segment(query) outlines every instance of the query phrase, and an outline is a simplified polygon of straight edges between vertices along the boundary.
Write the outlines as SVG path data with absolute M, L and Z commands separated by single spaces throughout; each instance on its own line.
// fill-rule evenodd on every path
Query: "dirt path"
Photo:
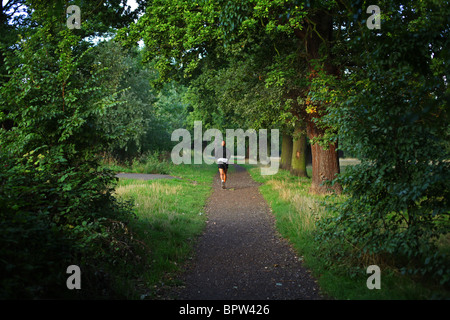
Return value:
M 185 286 L 179 293 L 178 299 L 193 300 L 261 300 L 321 299 L 317 285 L 290 246 L 285 240 L 279 237 L 274 228 L 274 220 L 268 205 L 258 190 L 258 185 L 242 167 L 235 166 L 235 171 L 228 176 L 227 189 L 221 189 L 218 175 L 214 182 L 214 189 L 206 208 L 208 220 L 205 232 L 199 240 L 196 250 L 197 253 L 190 267 L 183 276 Z

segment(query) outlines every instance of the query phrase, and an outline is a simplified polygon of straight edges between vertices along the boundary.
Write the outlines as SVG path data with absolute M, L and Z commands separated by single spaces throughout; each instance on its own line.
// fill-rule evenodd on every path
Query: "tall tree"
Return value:
M 286 170 L 290 170 L 291 168 L 292 155 L 293 143 L 292 134 L 288 132 L 283 131 L 282 134 L 281 157 L 280 155 L 280 168 Z
M 304 5 L 282 1 L 202 1 L 198 2 L 175 0 L 161 2 L 156 0 L 149 4 L 145 15 L 139 19 L 138 23 L 123 31 L 122 38 L 128 38 L 134 41 L 142 37 L 146 44 L 149 58 L 156 58 L 162 78 L 171 79 L 175 77 L 179 79 L 190 75 L 194 75 L 205 65 L 212 66 L 211 62 L 221 61 L 219 57 L 240 55 L 254 45 L 264 51 L 261 43 L 268 44 L 276 53 L 268 59 L 274 61 L 271 75 L 265 80 L 274 82 L 275 76 L 295 82 L 295 87 L 287 89 L 287 95 L 295 99 L 308 97 L 308 90 L 301 91 L 299 87 L 307 85 L 304 69 L 293 77 L 278 71 L 273 67 L 284 63 L 274 58 L 278 55 L 289 58 L 291 62 L 294 49 L 298 60 L 305 60 L 310 75 L 314 75 L 314 64 L 319 58 L 326 62 L 325 67 L 334 73 L 329 52 L 331 46 L 330 37 L 333 25 L 329 14 L 330 8 L 320 2 L 314 8 L 308 8 Z M 332 142 L 325 148 L 319 145 L 313 147 L 313 170 L 312 191 L 321 193 L 329 191 L 329 186 L 324 186 L 323 182 L 333 180 L 339 171 L 339 164 L 336 149 L 336 142 Z M 315 125 L 315 115 L 304 112 L 305 106 L 299 103 L 301 110 L 292 110 L 292 114 L 301 116 L 307 126 L 307 132 L 310 139 L 320 138 L 324 134 L 323 129 Z M 283 52 L 280 37 L 284 39 L 284 45 L 290 48 Z M 338 184 L 331 187 L 336 193 L 341 190 Z M 326 49 L 323 53 L 319 50 L 323 45 Z
M 296 121 L 293 135 L 292 140 L 292 144 L 291 165 L 290 170 L 293 175 L 304 177 L 307 177 L 306 164 L 307 157 L 306 156 L 307 141 L 306 140 L 306 127 L 304 126 L 302 121 Z
M 367 255 L 389 257 L 406 273 L 423 274 L 441 284 L 449 284 L 449 257 L 438 248 L 436 240 L 448 233 L 449 227 L 450 172 L 449 153 L 445 146 L 449 140 L 449 111 L 450 93 L 448 84 L 449 60 L 450 4 L 446 1 L 399 1 L 382 1 L 378 3 L 382 11 L 380 29 L 370 29 L 364 24 L 368 16 L 361 6 L 348 6 L 344 31 L 347 42 L 338 49 L 344 59 L 349 59 L 346 73 L 338 80 L 323 76 L 318 77 L 330 84 L 331 92 L 324 92 L 322 98 L 334 101 L 324 117 L 325 124 L 335 123 L 345 149 L 361 159 L 361 164 L 350 169 L 342 176 L 341 182 L 349 196 L 343 204 L 337 207 L 337 218 L 326 221 L 323 226 L 327 235 L 345 247 L 343 239 L 352 239 L 353 249 L 345 253 L 354 256 L 361 252 Z
M 312 80 L 318 72 L 318 68 L 331 75 L 338 75 L 340 71 L 336 67 L 331 54 L 333 43 L 334 16 L 338 8 L 335 1 L 308 1 L 300 2 L 268 1 L 256 1 L 254 15 L 250 22 L 254 24 L 263 19 L 267 32 L 272 33 L 285 32 L 301 40 L 298 52 L 306 61 L 308 69 L 308 79 Z M 318 144 L 316 140 L 322 138 L 326 133 L 326 129 L 317 125 L 322 112 L 306 112 L 307 102 L 315 104 L 316 108 L 327 110 L 327 101 L 311 101 L 311 88 L 309 84 L 301 92 L 297 92 L 297 99 L 300 103 L 296 111 L 305 122 L 307 135 L 311 142 L 312 164 L 313 169 L 311 191 L 317 193 L 325 193 L 330 190 L 339 193 L 343 190 L 337 182 L 331 185 L 326 183 L 335 180 L 340 171 L 337 150 L 337 141 L 331 141 L 327 144 Z
M 107 73 L 103 67 L 93 62 L 91 44 L 83 40 L 83 32 L 67 29 L 65 22 L 65 9 L 61 12 L 57 2 L 39 1 L 29 1 L 32 27 L 21 30 L 18 44 L 5 57 L 6 78 L 0 89 L 0 104 L 5 112 L 0 112 L 0 123 L 11 122 L 11 128 L 0 128 L 0 244 L 2 258 L 0 264 L 1 298 L 55 298 L 80 296 L 91 297 L 106 288 L 98 279 L 98 269 L 110 265 L 111 257 L 121 249 L 113 249 L 117 234 L 113 225 L 119 221 L 125 225 L 132 217 L 130 209 L 113 197 L 114 174 L 101 166 L 99 155 L 112 140 L 102 124 L 101 118 L 117 101 L 116 79 Z M 82 293 L 69 292 L 65 285 L 67 266 L 73 264 L 80 265 L 87 280 Z M 136 247 L 127 238 L 120 238 L 130 245 L 131 253 Z M 123 263 L 132 263 L 129 259 L 124 257 Z M 123 229 L 119 232 L 123 236 Z

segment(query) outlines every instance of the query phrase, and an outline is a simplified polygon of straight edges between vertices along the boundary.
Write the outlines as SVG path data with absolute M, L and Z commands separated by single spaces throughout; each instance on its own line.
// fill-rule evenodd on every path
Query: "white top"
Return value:
M 228 159 L 226 158 L 218 158 L 217 161 L 218 164 L 224 164 L 228 163 Z
M 227 164 L 231 156 L 231 152 L 230 151 L 228 148 L 222 146 L 215 149 L 215 157 L 217 164 Z

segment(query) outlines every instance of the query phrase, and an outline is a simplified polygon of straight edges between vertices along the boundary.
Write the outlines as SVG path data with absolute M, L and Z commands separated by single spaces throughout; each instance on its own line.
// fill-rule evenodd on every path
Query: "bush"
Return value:
M 151 153 L 147 153 L 138 158 L 134 159 L 132 165 L 132 170 L 136 172 L 142 173 L 155 174 L 169 174 L 170 170 L 171 163 L 166 159 L 158 152 Z
M 116 295 L 113 287 L 104 288 L 107 283 L 100 284 L 99 274 L 108 275 L 116 280 L 138 267 L 140 254 L 147 249 L 133 238 L 126 226 L 133 217 L 131 207 L 126 203 L 120 203 L 111 195 L 115 176 L 105 169 L 94 171 L 91 162 L 74 169 L 60 164 L 48 153 L 31 152 L 19 160 L 8 157 L 6 153 L 1 153 L 0 184 L 0 217 L 2 221 L 0 228 L 0 241 L 2 249 L 0 271 L 2 275 L 0 298 L 59 298 L 74 295 L 66 287 L 66 268 L 73 264 L 80 266 L 83 273 L 83 284 L 82 297 Z
M 383 1 L 383 27 L 375 32 L 367 28 L 346 29 L 348 40 L 341 48 L 339 43 L 334 49 L 344 57 L 346 52 L 352 52 L 352 62 L 340 79 L 327 79 L 331 89 L 328 96 L 333 102 L 324 118 L 330 121 L 325 123 L 337 129 L 340 146 L 361 160 L 361 164 L 347 170 L 337 181 L 342 185 L 348 198 L 341 204 L 330 209 L 334 211 L 334 217 L 322 222 L 318 240 L 335 242 L 341 245 L 333 247 L 334 254 L 343 261 L 350 258 L 356 261 L 386 261 L 403 272 L 435 281 L 442 286 L 449 285 L 450 265 L 449 257 L 437 244 L 437 240 L 448 235 L 450 228 L 450 166 L 448 149 L 449 99 L 450 95 L 446 75 L 450 72 L 449 65 L 448 37 L 441 37 L 449 21 L 449 10 L 432 1 L 413 2 Z M 359 15 L 356 7 L 348 12 L 349 23 Z
M 448 137 L 442 133 L 448 120 L 448 114 L 444 101 L 445 91 L 437 89 L 443 79 L 421 76 L 408 67 L 398 71 L 384 71 L 368 68 L 361 77 L 367 77 L 354 86 L 355 93 L 342 103 L 339 116 L 340 130 L 345 146 L 361 159 L 360 164 L 346 170 L 337 181 L 343 185 L 348 198 L 345 202 L 331 209 L 335 211 L 335 217 L 320 224 L 322 232 L 317 239 L 341 242 L 341 257 L 349 256 L 360 259 L 364 257 L 383 257 L 392 261 L 402 272 L 431 278 L 443 285 L 450 285 L 450 258 L 436 246 L 437 239 L 448 234 L 449 227 L 450 167 L 444 145 Z M 420 89 L 412 90 L 410 83 L 420 83 Z M 375 83 L 368 79 L 384 79 Z M 357 94 L 364 90 L 364 95 Z
M 0 129 L 0 233 L 1 263 L 0 298 L 26 298 L 114 297 L 118 295 L 117 287 L 138 268 L 139 253 L 147 249 L 134 239 L 126 227 L 133 216 L 133 211 L 129 205 L 117 201 L 112 195 L 116 178 L 113 172 L 102 168 L 98 156 L 111 139 L 101 125 L 99 118 L 113 102 L 111 88 L 103 88 L 104 79 L 101 73 L 84 64 L 83 58 L 88 52 L 77 56 L 73 51 L 81 49 L 78 37 L 65 30 L 58 33 L 45 25 L 35 31 L 15 54 L 22 65 L 11 72 L 9 80 L 0 90 L 0 102 L 9 113 L 0 113 L 0 122 L 7 120 L 14 124 L 11 130 Z M 80 266 L 85 281 L 82 290 L 69 291 L 66 286 L 66 268 L 72 264 Z

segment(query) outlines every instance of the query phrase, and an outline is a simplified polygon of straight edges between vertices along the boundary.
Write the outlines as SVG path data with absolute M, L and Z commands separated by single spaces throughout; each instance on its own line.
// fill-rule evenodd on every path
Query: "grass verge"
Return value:
M 370 263 L 355 273 L 355 266 L 338 264 L 324 258 L 323 252 L 333 249 L 333 243 L 319 243 L 315 240 L 316 222 L 332 214 L 325 208 L 324 203 L 328 201 L 341 201 L 343 196 L 335 197 L 308 194 L 311 182 L 310 178 L 303 178 L 292 176 L 287 170 L 280 170 L 276 175 L 261 176 L 259 167 L 248 165 L 244 165 L 255 181 L 262 183 L 259 190 L 271 207 L 276 220 L 276 226 L 281 235 L 290 241 L 295 249 L 303 258 L 306 265 L 318 280 L 323 293 L 334 299 L 344 300 L 348 299 L 355 300 L 367 300 L 371 299 L 386 300 L 432 299 L 442 297 L 442 292 L 438 289 L 425 286 L 409 277 L 401 275 L 398 271 L 387 265 L 381 267 L 381 289 L 367 289 L 367 280 L 371 274 L 367 274 L 366 270 Z M 311 177 L 311 169 L 307 172 Z
M 116 188 L 116 196 L 120 199 L 132 202 L 137 218 L 131 223 L 130 228 L 138 239 L 147 245 L 150 252 L 145 258 L 146 269 L 136 282 L 133 299 L 140 298 L 159 299 L 158 294 L 161 288 L 176 284 L 174 275 L 180 271 L 180 267 L 191 255 L 196 238 L 204 230 L 206 218 L 204 211 L 205 203 L 211 192 L 213 176 L 217 173 L 216 166 L 200 165 L 173 165 L 166 162 L 163 172 L 177 177 L 177 179 L 143 180 L 127 179 L 120 179 Z M 131 172 L 125 168 L 115 167 L 114 171 Z M 138 172 L 145 173 L 155 173 L 154 171 L 148 172 L 144 169 Z

